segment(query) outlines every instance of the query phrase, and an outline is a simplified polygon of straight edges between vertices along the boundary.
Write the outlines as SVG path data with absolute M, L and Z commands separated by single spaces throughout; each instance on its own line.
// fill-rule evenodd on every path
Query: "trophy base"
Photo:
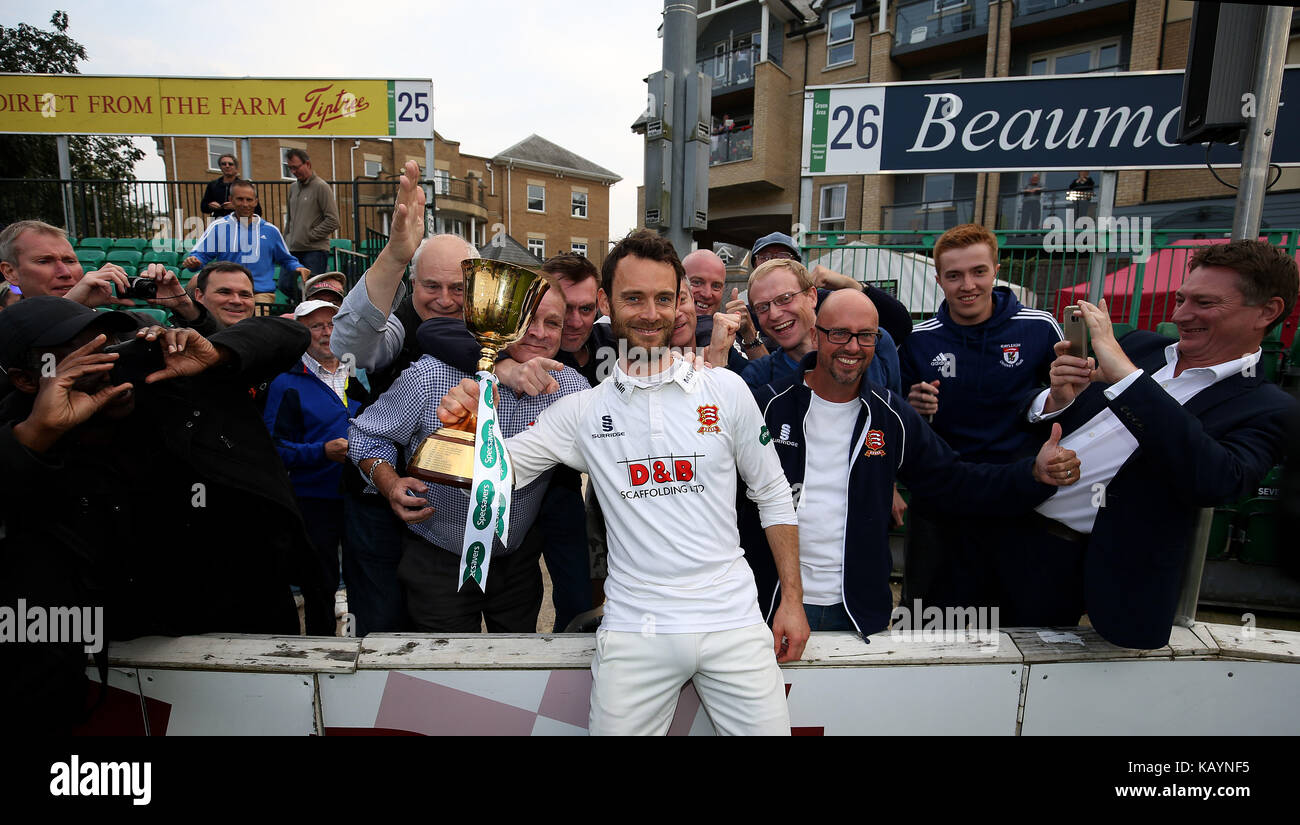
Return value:
M 472 487 L 474 467 L 474 434 L 465 431 L 442 428 L 428 436 L 418 447 L 407 468 L 408 475 L 433 483 L 467 489 Z

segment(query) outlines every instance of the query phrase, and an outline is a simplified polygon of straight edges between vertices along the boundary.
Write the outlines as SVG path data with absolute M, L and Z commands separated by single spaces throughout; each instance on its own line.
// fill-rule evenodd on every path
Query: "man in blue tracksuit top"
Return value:
M 276 377 L 268 388 L 264 419 L 286 468 L 316 555 L 316 573 L 321 592 L 332 595 L 340 584 L 339 551 L 341 539 L 352 556 L 352 535 L 346 530 L 348 513 L 354 503 L 347 498 L 359 495 L 364 486 L 356 469 L 347 460 L 349 419 L 357 415 L 368 399 L 361 384 L 350 377 L 348 368 L 330 351 L 330 338 L 337 307 L 329 301 L 311 300 L 298 305 L 293 316 L 311 332 L 311 343 L 295 368 Z
M 888 545 L 892 487 L 896 478 L 957 512 L 1025 512 L 1051 495 L 1055 487 L 1077 482 L 1079 463 L 1073 452 L 1059 449 L 1057 429 L 1036 456 L 1007 465 L 964 463 L 904 400 L 864 379 L 879 331 L 878 316 L 870 301 L 860 293 L 841 290 L 827 299 L 818 317 L 816 350 L 806 355 L 795 374 L 782 381 L 756 388 L 754 393 L 795 498 L 799 524 L 799 551 L 805 610 L 813 630 L 855 630 L 865 635 L 887 628 L 893 604 L 889 583 L 891 563 Z M 769 613 L 778 594 L 772 560 L 752 512 L 742 518 L 742 541 L 755 572 L 761 607 Z
M 946 297 L 933 318 L 916 325 L 899 352 L 903 386 L 914 409 L 929 420 L 933 428 L 966 462 L 1009 463 L 1034 446 L 1023 416 L 1032 398 L 1048 383 L 1055 345 L 1063 336 L 1052 314 L 1024 307 L 1007 287 L 994 287 L 997 270 L 997 238 L 982 225 L 964 224 L 944 232 L 933 249 L 938 282 Z M 1001 544 L 997 519 L 941 513 L 938 503 L 924 496 L 912 497 L 905 561 L 903 604 L 912 605 L 917 598 L 925 605 L 960 607 L 1000 604 L 1002 588 L 994 559 Z
M 276 286 L 274 268 L 277 264 L 286 270 L 293 270 L 304 277 L 311 274 L 289 251 L 279 230 L 253 213 L 259 204 L 254 186 L 250 181 L 240 180 L 231 185 L 231 197 L 235 212 L 211 223 L 181 265 L 187 269 L 199 269 L 215 259 L 240 263 L 250 271 L 254 285 L 254 299 L 257 304 L 274 303 Z

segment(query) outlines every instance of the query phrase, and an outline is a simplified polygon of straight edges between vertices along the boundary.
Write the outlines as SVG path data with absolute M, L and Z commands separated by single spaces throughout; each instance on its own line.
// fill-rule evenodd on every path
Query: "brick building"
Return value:
M 939 230 L 972 219 L 994 228 L 1016 228 L 1023 202 L 1020 193 L 1033 173 L 962 173 L 800 177 L 804 88 L 823 85 L 1184 68 L 1193 4 L 1184 0 L 892 0 L 882 3 L 859 0 L 698 0 L 698 70 L 712 78 L 713 141 L 709 184 L 709 229 L 694 233 L 700 246 L 721 242 L 747 247 L 759 236 L 801 223 L 812 233 L 842 230 Z M 1235 193 L 1202 169 L 1120 172 L 1114 214 L 1151 216 L 1155 228 L 1230 227 Z M 1264 227 L 1300 226 L 1300 169 L 1286 169 L 1265 202 Z M 1053 206 L 1065 207 L 1064 192 L 1076 172 L 1041 172 L 1044 218 Z M 1293 24 L 1287 63 L 1300 61 L 1299 15 Z M 1221 177 L 1235 184 L 1237 170 L 1221 170 Z M 644 222 L 643 193 L 638 194 L 638 220 Z
M 618 175 L 534 134 L 492 157 L 462 154 L 459 143 L 435 134 L 434 161 L 431 176 L 434 200 L 430 231 L 456 233 L 482 247 L 498 232 L 509 233 L 541 258 L 570 250 L 593 257 L 598 266 L 609 246 L 609 187 L 621 179 Z M 286 219 L 285 196 L 293 178 L 284 163 L 286 150 L 301 148 L 310 155 L 314 173 L 333 184 L 342 224 L 336 236 L 352 240 L 356 249 L 368 240 L 378 245 L 387 233 L 398 174 L 407 160 L 414 160 L 425 174 L 425 143 L 417 139 L 251 138 L 249 159 L 242 158 L 242 140 L 224 137 L 194 138 L 155 138 L 174 192 L 170 198 L 173 214 L 179 209 L 182 220 L 200 215 L 199 202 L 206 182 L 218 176 L 217 159 L 223 152 L 239 156 L 244 175 L 257 182 L 265 218 L 282 227 Z

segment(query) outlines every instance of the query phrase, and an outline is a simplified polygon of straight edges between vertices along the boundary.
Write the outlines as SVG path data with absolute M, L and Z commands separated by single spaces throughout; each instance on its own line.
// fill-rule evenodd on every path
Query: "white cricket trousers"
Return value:
M 665 735 L 670 726 L 682 686 L 691 679 L 714 727 L 720 735 L 790 735 L 790 724 L 783 677 L 774 654 L 772 631 L 762 622 L 743 628 L 705 633 L 659 634 L 598 630 L 592 669 L 594 679 L 589 717 L 590 735 Z

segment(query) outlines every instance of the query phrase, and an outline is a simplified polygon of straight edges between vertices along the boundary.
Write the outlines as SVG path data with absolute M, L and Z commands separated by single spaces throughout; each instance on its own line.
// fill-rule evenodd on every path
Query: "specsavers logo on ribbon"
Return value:
M 503 543 L 508 541 L 510 495 L 512 484 L 508 456 L 500 437 L 495 402 L 497 395 L 496 378 L 490 373 L 481 370 L 477 375 L 480 387 L 479 420 L 472 487 L 473 495 L 467 515 L 459 578 L 462 589 L 472 579 L 485 593 L 494 537 L 499 537 Z

